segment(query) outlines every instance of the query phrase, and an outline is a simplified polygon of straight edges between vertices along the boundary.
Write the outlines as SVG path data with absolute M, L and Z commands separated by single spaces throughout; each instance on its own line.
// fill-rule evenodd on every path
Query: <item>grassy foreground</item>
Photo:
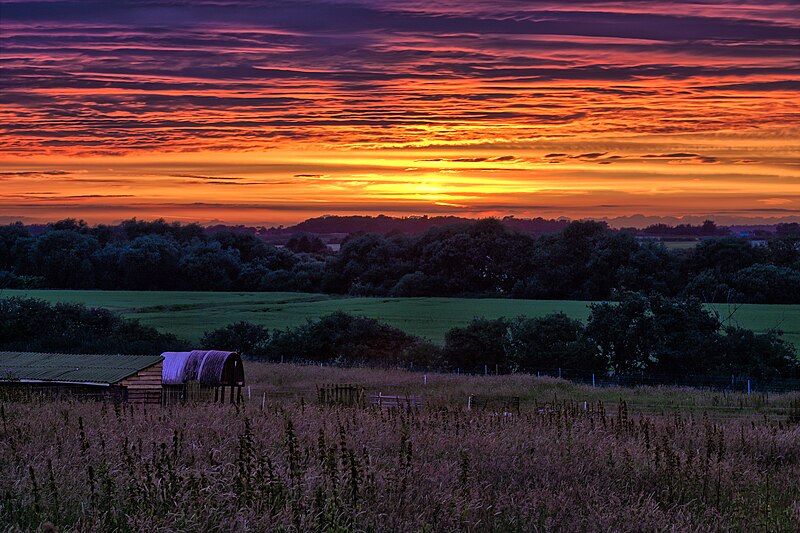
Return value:
M 476 377 L 430 374 L 427 382 L 417 373 L 246 363 L 248 383 L 269 395 L 262 410 L 261 396 L 236 406 L 115 407 L 93 403 L 0 403 L 0 521 L 9 532 L 35 530 L 47 521 L 64 531 L 539 531 L 745 531 L 794 532 L 800 528 L 800 425 L 776 410 L 798 400 L 798 395 L 756 399 L 677 389 L 592 389 L 547 379 L 535 382 L 524 376 Z M 421 392 L 432 401 L 415 411 L 324 406 L 300 395 L 321 383 L 352 382 L 388 392 Z M 516 392 L 537 400 L 511 416 L 465 409 L 462 394 L 504 394 Z M 706 416 L 698 410 L 721 405 L 737 406 L 742 416 Z M 677 406 L 667 414 L 643 414 L 639 401 Z
M 442 342 L 446 331 L 454 327 L 464 325 L 477 315 L 489 318 L 541 315 L 561 311 L 574 318 L 583 320 L 589 315 L 588 302 L 575 301 L 448 298 L 350 298 L 332 295 L 293 293 L 242 293 L 45 290 L 3 290 L 0 296 L 31 296 L 51 302 L 72 302 L 107 308 L 138 319 L 143 323 L 196 342 L 204 332 L 237 321 L 246 320 L 273 328 L 301 325 L 307 318 L 316 318 L 338 310 L 379 319 L 410 333 Z M 724 319 L 731 316 L 732 322 L 758 332 L 777 327 L 785 332 L 785 339 L 800 349 L 800 305 L 742 305 L 735 308 L 725 305 L 713 305 Z

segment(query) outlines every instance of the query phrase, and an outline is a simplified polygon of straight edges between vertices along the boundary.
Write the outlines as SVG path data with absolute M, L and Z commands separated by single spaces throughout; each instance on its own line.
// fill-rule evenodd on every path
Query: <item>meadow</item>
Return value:
M 357 298 L 332 295 L 296 293 L 119 291 L 73 290 L 2 290 L 0 296 L 29 296 L 52 302 L 72 302 L 110 309 L 166 332 L 197 343 L 204 332 L 241 320 L 249 321 L 272 328 L 295 327 L 310 318 L 316 318 L 339 310 L 378 319 L 406 331 L 441 343 L 448 329 L 465 325 L 473 318 L 479 316 L 490 318 L 543 315 L 561 311 L 573 318 L 584 320 L 589 316 L 588 302 L 580 301 L 422 297 L 418 298 Z M 733 306 L 712 304 L 722 317 L 737 325 L 760 332 L 775 328 L 785 331 L 784 338 L 800 349 L 800 305 L 764 305 L 746 304 Z
M 800 395 L 747 395 L 671 388 L 595 389 L 552 379 L 523 376 L 470 377 L 447 374 L 425 375 L 398 370 L 343 369 L 248 363 L 246 369 L 251 396 L 242 406 L 210 404 L 147 407 L 71 402 L 0 402 L 0 520 L 10 532 L 52 527 L 73 531 L 447 531 L 743 531 L 796 532 L 800 526 Z M 417 409 L 329 406 L 316 403 L 315 386 L 331 382 L 360 384 L 372 392 L 421 395 L 426 403 Z M 521 394 L 521 412 L 508 414 L 465 408 L 469 394 Z

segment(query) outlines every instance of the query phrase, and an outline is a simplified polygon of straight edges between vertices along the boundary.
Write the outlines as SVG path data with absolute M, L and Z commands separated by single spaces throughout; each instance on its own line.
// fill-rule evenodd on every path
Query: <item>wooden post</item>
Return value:
M 262 398 L 261 408 L 261 412 L 263 413 L 265 408 L 266 394 L 267 393 L 263 393 Z
M 468 411 L 471 410 L 471 406 L 472 396 L 471 394 L 468 398 L 468 407 L 467 405 Z

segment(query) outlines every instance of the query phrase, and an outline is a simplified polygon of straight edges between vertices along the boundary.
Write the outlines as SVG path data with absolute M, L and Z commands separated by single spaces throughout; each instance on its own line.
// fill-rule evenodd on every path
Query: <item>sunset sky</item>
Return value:
M 33 223 L 74 216 L 96 224 L 133 217 L 265 225 L 284 224 L 323 214 L 359 214 L 614 218 L 627 216 L 714 218 L 721 222 L 800 220 L 800 10 L 795 2 L 712 1 L 364 0 L 267 1 L 243 0 L 45 1 L 0 2 L 0 224 L 19 219 Z

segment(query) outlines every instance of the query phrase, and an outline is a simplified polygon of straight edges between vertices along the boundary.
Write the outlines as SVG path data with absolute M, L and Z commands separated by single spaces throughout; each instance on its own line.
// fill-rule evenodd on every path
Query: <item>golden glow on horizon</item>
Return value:
M 800 67 L 796 55 L 800 17 L 790 4 L 655 2 L 649 7 L 622 2 L 560 4 L 473 0 L 430 3 L 409 0 L 401 6 L 378 0 L 361 4 L 370 16 L 354 11 L 329 28 L 324 9 L 344 9 L 324 2 L 300 21 L 276 7 L 266 19 L 235 1 L 225 13 L 216 10 L 215 1 L 175 6 L 174 20 L 164 27 L 146 17 L 126 19 L 128 6 L 112 4 L 95 19 L 81 23 L 81 10 L 66 22 L 10 9 L 2 25 L 4 46 L 0 51 L 10 80 L 0 112 L 0 224 L 16 218 L 43 221 L 72 216 L 100 223 L 135 217 L 259 224 L 289 223 L 320 214 L 429 214 L 597 217 L 654 216 L 716 217 L 720 220 L 786 220 L 800 217 Z

